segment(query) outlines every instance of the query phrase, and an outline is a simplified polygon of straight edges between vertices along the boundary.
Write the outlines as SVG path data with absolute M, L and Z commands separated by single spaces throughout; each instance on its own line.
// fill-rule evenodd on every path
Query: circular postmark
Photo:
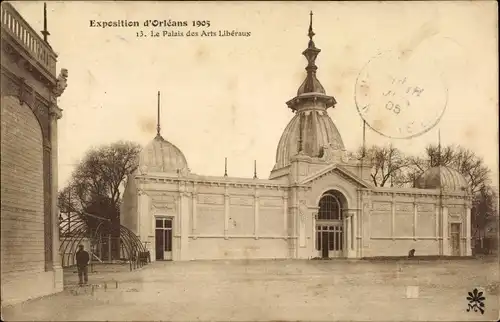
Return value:
M 373 57 L 363 68 L 357 78 L 355 88 L 355 103 L 360 115 L 371 129 L 384 136 L 395 139 L 408 139 L 424 134 L 438 124 L 446 108 L 448 99 L 448 93 L 442 74 L 438 65 L 426 55 L 414 55 L 410 52 L 388 51 Z

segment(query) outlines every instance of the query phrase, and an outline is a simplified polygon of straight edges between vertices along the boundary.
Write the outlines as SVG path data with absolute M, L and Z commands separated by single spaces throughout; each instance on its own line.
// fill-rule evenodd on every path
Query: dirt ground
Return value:
M 134 272 L 127 272 L 128 267 L 110 266 L 96 267 L 97 273 L 90 274 L 90 283 L 97 286 L 77 287 L 77 275 L 70 269 L 65 274 L 65 292 L 2 309 L 3 320 L 42 321 L 137 321 L 157 320 L 168 321 L 265 321 L 269 320 L 290 321 L 428 321 L 444 320 L 449 321 L 497 321 L 499 317 L 498 263 L 494 260 L 470 260 L 336 260 L 326 261 L 280 260 L 169 262 L 156 262 Z M 467 293 L 475 288 L 485 293 L 485 315 L 478 312 L 468 311 Z

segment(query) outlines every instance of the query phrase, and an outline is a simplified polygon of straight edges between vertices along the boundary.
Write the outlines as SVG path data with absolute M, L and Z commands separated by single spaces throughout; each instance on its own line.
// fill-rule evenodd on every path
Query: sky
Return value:
M 267 178 L 273 166 L 280 136 L 293 115 L 284 102 L 294 97 L 305 76 L 306 59 L 301 55 L 308 42 L 309 11 L 313 11 L 314 42 L 321 51 L 316 62 L 318 66 L 317 76 L 328 94 L 335 97 L 338 105 L 328 111 L 339 131 L 348 150 L 354 150 L 362 144 L 362 120 L 355 103 L 361 104 L 359 80 L 368 78 L 381 89 L 385 75 L 394 70 L 425 87 L 429 96 L 423 101 L 411 101 L 417 107 L 405 118 L 434 119 L 444 111 L 438 123 L 427 132 L 409 139 L 392 139 L 368 129 L 366 133 L 366 144 L 392 144 L 409 154 L 419 154 L 430 143 L 437 143 L 439 130 L 442 144 L 459 144 L 476 152 L 493 171 L 493 184 L 498 185 L 498 82 L 496 2 L 286 2 L 128 2 L 49 2 L 48 7 L 49 42 L 58 55 L 58 69 L 65 68 L 69 70 L 68 85 L 58 103 L 64 114 L 58 125 L 59 173 L 59 188 L 67 183 L 75 166 L 90 148 L 120 140 L 130 140 L 145 146 L 156 134 L 157 91 L 161 92 L 161 127 L 163 137 L 178 146 L 186 157 L 191 171 L 202 175 L 224 175 L 224 158 L 228 157 L 228 175 L 252 178 L 255 161 L 259 178 Z M 11 2 L 36 31 L 43 30 L 43 2 Z M 187 31 L 234 31 L 251 32 L 250 37 L 187 37 Z M 103 28 L 91 27 L 91 20 L 102 21 L 128 20 L 140 22 L 140 27 Z M 143 27 L 143 21 L 156 20 L 188 21 L 188 27 Z M 411 61 L 402 67 L 390 59 L 373 60 L 388 53 L 413 54 Z M 183 37 L 151 37 L 151 31 L 161 33 L 165 30 L 183 32 Z M 364 116 L 371 125 L 388 119 L 379 113 Z M 192 27 L 192 21 L 210 21 L 210 27 Z M 388 120 L 391 134 L 394 124 Z M 149 37 L 139 37 L 141 31 Z

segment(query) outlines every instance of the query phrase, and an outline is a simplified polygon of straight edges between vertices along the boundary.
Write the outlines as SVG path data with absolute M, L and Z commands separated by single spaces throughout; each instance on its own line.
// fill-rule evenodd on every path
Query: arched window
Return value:
M 325 194 L 320 200 L 319 207 L 318 220 L 342 220 L 342 207 L 339 199 L 335 196 L 331 194 Z

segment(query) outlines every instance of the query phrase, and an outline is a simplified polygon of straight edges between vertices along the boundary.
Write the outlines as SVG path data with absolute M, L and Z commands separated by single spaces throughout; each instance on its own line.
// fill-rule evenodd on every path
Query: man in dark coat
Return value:
M 84 250 L 84 246 L 83 245 L 79 245 L 79 249 L 76 253 L 76 260 L 80 285 L 87 284 L 88 282 L 88 264 L 90 259 L 89 254 L 88 252 Z

